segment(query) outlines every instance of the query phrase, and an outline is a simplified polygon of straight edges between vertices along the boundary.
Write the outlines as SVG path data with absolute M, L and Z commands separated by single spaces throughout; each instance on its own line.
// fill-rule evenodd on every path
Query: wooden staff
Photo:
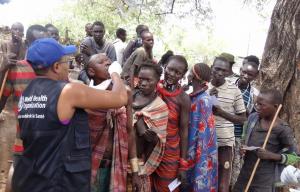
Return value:
M 7 81 L 8 73 L 10 69 L 8 68 L 5 73 L 4 76 L 1 87 L 0 92 L 0 100 L 2 97 L 3 93 L 6 81 Z M 10 62 L 12 62 L 16 63 L 18 61 L 14 59 L 10 59 Z
M 8 74 L 9 70 L 10 69 L 8 69 L 5 74 L 3 79 L 0 91 L 0 100 L 1 100 L 3 93 L 4 89 Z
M 267 134 L 263 144 L 262 149 L 265 149 L 267 142 L 269 138 L 270 134 L 272 130 L 276 120 L 282 107 L 282 104 L 280 104 L 278 108 L 274 117 L 270 126 Z M 251 174 L 251 176 L 248 182 L 246 187 L 245 192 L 248 192 L 250 186 L 254 176 L 257 168 L 259 164 L 261 159 L 259 157 L 256 162 L 253 170 Z

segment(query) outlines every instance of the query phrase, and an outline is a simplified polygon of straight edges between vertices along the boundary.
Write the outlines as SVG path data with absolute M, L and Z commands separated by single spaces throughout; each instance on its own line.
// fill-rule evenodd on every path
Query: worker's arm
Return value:
M 128 99 L 127 95 L 127 91 L 124 84 L 119 75 L 121 68 L 119 64 L 114 64 L 113 62 L 109 69 L 111 75 L 111 78 L 113 82 L 113 86 L 111 91 L 98 90 L 79 83 L 68 83 L 63 89 L 59 98 L 57 107 L 59 119 L 62 121 L 71 119 L 73 115 L 76 108 L 91 109 L 100 109 L 119 108 L 127 104 Z M 119 72 L 110 71 L 110 69 L 113 69 L 114 67 L 118 69 L 114 69 Z

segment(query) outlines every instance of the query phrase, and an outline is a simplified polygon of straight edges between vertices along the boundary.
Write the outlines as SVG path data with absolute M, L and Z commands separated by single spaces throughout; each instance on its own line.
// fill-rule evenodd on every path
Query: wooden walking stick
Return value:
M 0 91 L 0 100 L 2 97 L 4 89 L 8 74 L 9 70 L 9 68 L 5 73 L 2 83 Z
M 7 81 L 7 79 L 10 68 L 8 68 L 5 73 L 3 79 L 1 86 L 0 93 L 0 100 L 2 97 L 3 93 L 6 81 Z M 9 60 L 12 62 L 17 62 L 17 60 L 11 59 Z
M 280 104 L 277 110 L 270 126 L 267 134 L 263 144 L 262 149 L 265 149 L 267 142 L 269 138 L 269 137 L 274 125 L 280 111 L 282 107 L 282 104 Z M 245 192 L 248 192 L 250 186 L 254 176 L 257 168 L 259 164 L 261 159 L 259 158 L 258 158 L 255 164 L 254 168 L 252 172 L 249 180 L 246 187 Z

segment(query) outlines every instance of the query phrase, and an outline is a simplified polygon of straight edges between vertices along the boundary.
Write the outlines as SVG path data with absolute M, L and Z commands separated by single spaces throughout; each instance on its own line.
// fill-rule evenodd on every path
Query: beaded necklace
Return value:
M 163 85 L 164 81 L 162 79 L 157 85 L 157 89 L 159 93 L 165 96 L 171 97 L 175 97 L 179 95 L 180 93 L 181 95 L 182 90 L 179 84 L 175 85 L 176 90 L 175 88 L 175 90 L 171 92 L 165 89 Z

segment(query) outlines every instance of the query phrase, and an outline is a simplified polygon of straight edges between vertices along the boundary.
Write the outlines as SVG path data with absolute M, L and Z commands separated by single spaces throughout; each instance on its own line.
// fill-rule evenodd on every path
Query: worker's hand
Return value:
M 153 131 L 149 129 L 147 129 L 144 134 L 143 136 L 146 141 L 153 143 L 157 143 L 159 139 L 156 133 Z
M 109 67 L 108 71 L 111 77 L 113 73 L 118 73 L 116 74 L 120 75 L 122 71 L 122 68 L 120 64 L 116 61 L 114 61 Z
M 141 178 L 139 177 L 137 172 L 133 173 L 132 174 L 132 184 L 133 192 L 140 192 L 141 190 Z
M 80 50 L 82 54 L 83 53 L 89 56 L 93 55 L 92 54 L 92 50 L 91 47 L 87 45 L 84 43 L 83 42 L 80 46 Z

